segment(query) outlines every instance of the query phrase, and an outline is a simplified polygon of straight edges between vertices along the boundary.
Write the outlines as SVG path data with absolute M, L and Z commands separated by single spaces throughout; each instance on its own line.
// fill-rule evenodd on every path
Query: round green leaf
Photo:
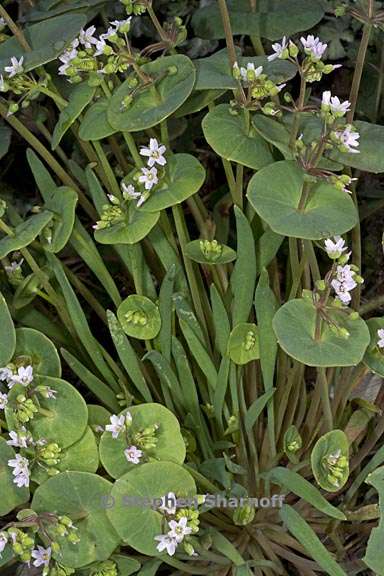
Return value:
M 317 482 L 321 487 L 329 492 L 337 492 L 344 486 L 348 479 L 349 473 L 349 446 L 347 437 L 343 431 L 339 430 L 333 430 L 322 436 L 316 443 L 311 454 L 311 465 L 313 473 Z
M 192 91 L 195 80 L 195 69 L 191 60 L 186 56 L 179 54 L 160 58 L 141 66 L 141 70 L 152 78 L 155 82 L 146 88 L 140 89 L 135 89 L 132 102 L 125 110 L 123 106 L 123 99 L 132 92 L 130 85 L 132 79 L 128 78 L 114 93 L 111 99 L 107 114 L 108 120 L 113 127 L 119 130 L 132 132 L 144 130 L 157 125 L 180 107 Z
M 384 354 L 382 350 L 377 345 L 379 338 L 378 334 L 378 330 L 384 329 L 384 318 L 371 318 L 367 320 L 367 324 L 369 329 L 371 340 L 369 345 L 366 351 L 363 361 L 366 366 L 373 372 L 383 377 L 384 377 Z
M 16 335 L 14 325 L 5 299 L 0 292 L 0 324 L 2 328 L 2 334 L 0 342 L 0 367 L 4 367 L 12 359 L 16 345 Z
M 299 206 L 306 173 L 293 161 L 280 161 L 264 168 L 254 175 L 250 181 L 248 187 L 247 197 L 259 216 L 264 219 L 275 233 L 292 237 L 316 240 L 342 234 L 350 230 L 357 223 L 358 215 L 352 199 L 349 195 L 327 183 L 320 181 L 312 185 L 309 197 L 304 208 L 299 210 Z
M 170 158 L 167 164 L 167 174 L 163 182 L 154 188 L 149 198 L 141 207 L 139 212 L 146 212 L 155 213 L 171 206 L 179 204 L 197 192 L 203 184 L 205 179 L 205 170 L 198 160 L 194 156 L 187 154 L 182 153 L 174 155 Z
M 253 35 L 271 40 L 279 40 L 284 36 L 291 36 L 299 32 L 310 29 L 320 21 L 324 13 L 319 0 L 273 0 L 257 0 L 257 10 L 253 13 L 249 0 L 231 0 L 227 2 L 229 11 L 232 31 L 234 35 Z M 195 11 L 192 22 L 195 34 L 203 38 L 213 38 L 217 39 L 226 38 L 218 5 L 214 3 Z
M 39 394 L 39 402 L 44 411 L 44 414 L 38 413 L 27 423 L 34 439 L 38 439 L 42 438 L 59 444 L 60 448 L 64 449 L 72 445 L 82 437 L 87 427 L 88 413 L 86 404 L 82 396 L 73 386 L 61 379 L 46 376 L 38 378 L 39 385 L 48 386 L 56 392 L 56 398 L 45 399 Z M 12 408 L 17 396 L 25 392 L 25 388 L 21 385 L 14 385 L 8 395 L 8 404 L 5 410 L 6 421 L 11 430 L 15 430 L 15 421 Z
M 332 320 L 347 329 L 350 335 L 347 339 L 336 334 L 327 324 L 323 322 L 322 334 L 319 340 L 314 339 L 316 323 L 316 310 L 311 302 L 303 299 L 294 299 L 283 305 L 276 313 L 273 320 L 273 327 L 280 345 L 287 354 L 305 364 L 311 366 L 322 366 L 326 367 L 337 366 L 350 366 L 358 364 L 362 359 L 369 342 L 369 331 L 365 322 L 360 318 L 352 320 L 341 311 L 336 309 L 327 312 Z
M 50 512 L 59 515 L 68 515 L 74 522 L 80 542 L 72 545 L 66 538 L 56 538 L 62 550 L 54 556 L 59 562 L 73 568 L 81 567 L 96 561 L 103 561 L 109 558 L 119 543 L 119 538 L 108 519 L 105 509 L 105 502 L 110 496 L 112 484 L 99 476 L 86 472 L 71 471 L 61 473 L 53 477 L 37 488 L 32 501 L 32 507 L 37 513 Z
M 0 437 L 0 492 L 1 496 L 0 501 L 0 517 L 8 514 L 15 508 L 23 504 L 29 500 L 29 489 L 25 487 L 18 488 L 13 481 L 14 477 L 12 473 L 13 469 L 8 466 L 8 460 L 15 458 L 15 452 L 13 448 L 9 446 L 4 438 Z
M 384 126 L 361 121 L 355 121 L 354 125 L 360 134 L 359 147 L 359 154 L 347 154 L 336 151 L 330 153 L 331 158 L 341 163 L 359 170 L 374 173 L 380 173 L 384 172 L 384 159 L 381 151 L 384 145 Z
M 85 432 L 81 439 L 63 451 L 60 456 L 60 462 L 54 468 L 60 471 L 80 471 L 94 473 L 97 471 L 99 464 L 99 457 L 98 448 L 95 437 L 90 427 L 87 427 Z M 34 482 L 40 484 L 49 479 L 48 473 L 40 466 L 35 466 L 31 476 Z
M 161 324 L 161 319 L 158 307 L 147 297 L 138 295 L 130 295 L 123 301 L 117 310 L 117 316 L 125 333 L 129 336 L 140 339 L 150 340 L 156 337 L 160 330 Z
M 43 229 L 53 218 L 53 213 L 49 211 L 45 211 L 30 217 L 15 228 L 13 236 L 5 236 L 0 241 L 0 259 L 4 258 L 13 251 L 17 251 L 29 245 L 40 233 Z
M 205 138 L 214 151 L 227 160 L 233 161 L 257 170 L 273 162 L 273 157 L 267 143 L 259 135 L 252 126 L 247 127 L 245 118 L 243 114 L 231 112 L 231 107 L 227 104 L 221 104 L 208 113 L 204 118 L 202 124 Z
M 25 364 L 30 364 L 33 366 L 34 374 L 40 376 L 50 376 L 56 378 L 61 378 L 61 362 L 57 351 L 53 343 L 42 333 L 32 328 L 18 328 L 16 331 L 16 345 L 14 357 L 25 357 Z
M 132 417 L 132 424 L 128 431 L 131 436 L 146 428 L 155 425 L 159 426 L 155 434 L 157 441 L 156 447 L 149 450 L 144 451 L 146 457 L 152 460 L 168 461 L 183 464 L 186 453 L 186 449 L 184 441 L 180 431 L 180 426 L 176 417 L 166 408 L 159 404 L 150 403 L 131 407 L 127 410 L 123 410 L 122 414 L 126 414 L 128 410 Z M 111 433 L 106 431 L 103 434 L 100 441 L 100 458 L 103 465 L 107 472 L 114 478 L 118 478 L 133 468 L 139 466 L 128 462 L 123 451 L 133 443 L 127 441 L 126 437 L 122 432 L 115 440 Z
M 209 265 L 225 264 L 234 261 L 236 258 L 236 252 L 231 248 L 225 245 L 217 243 L 217 246 L 214 251 L 210 251 L 208 245 L 208 252 L 205 246 L 204 240 L 195 240 L 188 243 L 185 247 L 185 254 L 192 260 L 201 264 Z
M 54 214 L 49 228 L 51 235 L 51 240 L 49 241 L 42 235 L 41 240 L 46 250 L 50 252 L 57 253 L 63 249 L 67 243 L 71 235 L 75 219 L 75 212 L 78 199 L 77 193 L 72 189 L 65 186 L 56 188 L 44 206 Z
M 256 325 L 252 323 L 239 323 L 231 332 L 228 344 L 228 353 L 231 359 L 235 364 L 242 365 L 247 363 L 260 357 L 259 348 L 259 343 L 258 330 Z
M 111 227 L 95 231 L 95 239 L 102 244 L 134 244 L 141 241 L 151 230 L 156 224 L 160 217 L 160 213 L 155 211 L 150 213 L 145 212 L 141 209 L 137 209 L 132 202 L 127 213 L 125 220 L 111 226 Z
M 194 89 L 194 90 L 188 98 L 180 108 L 175 112 L 174 117 L 176 118 L 180 118 L 190 114 L 193 114 L 202 110 L 206 107 L 212 102 L 216 100 L 225 93 L 225 90 L 217 90 L 213 89 L 209 90 L 198 90 Z
M 105 98 L 102 98 L 88 108 L 81 122 L 79 130 L 79 135 L 82 140 L 88 141 L 99 140 L 105 138 L 113 134 L 118 131 L 109 124 L 107 116 L 107 110 L 110 102 Z
M 163 514 L 146 506 L 135 507 L 127 505 L 127 497 L 147 498 L 150 502 L 155 498 L 160 498 L 172 491 L 179 498 L 193 497 L 196 493 L 195 483 L 191 475 L 178 464 L 167 462 L 157 462 L 155 463 L 148 463 L 133 469 L 115 482 L 112 491 L 111 507 L 107 511 L 108 516 L 116 530 L 125 543 L 141 553 L 151 556 L 158 556 L 155 537 L 163 532 Z
M 97 432 L 96 427 L 103 427 L 109 423 L 111 413 L 105 408 L 103 406 L 88 404 L 88 424 L 93 430 Z

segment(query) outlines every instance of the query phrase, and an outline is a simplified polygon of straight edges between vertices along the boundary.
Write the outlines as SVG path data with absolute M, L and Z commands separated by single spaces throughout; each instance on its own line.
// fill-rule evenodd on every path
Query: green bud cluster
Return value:
M 240 526 L 244 526 L 250 524 L 253 520 L 255 516 L 255 508 L 249 505 L 245 505 L 237 508 L 234 512 L 233 517 L 233 521 L 235 525 Z
M 341 454 L 341 450 L 337 450 L 336 452 L 328 455 L 322 459 L 322 464 L 325 469 L 327 473 L 327 478 L 329 482 L 333 485 L 337 487 L 340 485 L 340 481 L 345 475 L 348 471 L 349 465 L 347 458 Z
M 15 527 L 13 527 L 8 529 L 8 533 L 10 537 L 11 545 L 14 552 L 20 559 L 23 562 L 29 562 L 31 559 L 31 553 L 33 549 L 35 544 L 35 540 L 30 534 L 23 531 Z
M 114 205 L 104 205 L 101 216 L 101 220 L 97 222 L 95 226 L 95 230 L 102 230 L 110 227 L 117 223 L 122 221 L 124 218 L 124 213 L 120 206 Z
M 246 351 L 250 351 L 255 345 L 256 341 L 255 335 L 251 330 L 247 332 L 247 333 L 243 343 L 243 347 Z
M 185 517 L 188 521 L 188 527 L 192 528 L 192 533 L 195 534 L 199 531 L 200 520 L 199 519 L 199 511 L 193 508 L 183 508 L 178 510 L 175 516 L 177 520 Z
M 49 576 L 71 576 L 75 574 L 75 570 L 72 568 L 67 567 L 59 564 L 54 565 L 56 566 L 51 567 L 49 572 Z
M 99 564 L 95 567 L 89 572 L 89 576 L 118 576 L 118 570 L 117 566 L 115 562 L 111 560 L 107 560 Z
M 21 394 L 16 397 L 16 405 L 14 409 L 14 413 L 17 420 L 22 424 L 26 423 L 33 419 L 35 415 L 38 411 L 38 407 L 37 407 L 32 399 L 28 398 L 27 399 L 25 395 Z
M 148 318 L 146 313 L 142 311 L 138 310 L 130 310 L 125 314 L 125 318 L 127 322 L 129 322 L 135 325 L 145 326 L 148 322 Z
M 126 11 L 128 15 L 139 15 L 144 14 L 147 8 L 147 4 L 146 0 L 120 0 L 120 1 L 125 7 Z
M 261 74 L 254 82 L 251 87 L 251 95 L 253 99 L 260 100 L 267 98 L 276 96 L 280 92 L 280 88 L 271 80 L 265 74 Z
M 330 74 L 334 70 L 334 66 L 331 64 L 326 64 L 320 60 L 313 60 L 308 56 L 304 61 L 303 65 L 304 73 L 305 80 L 309 83 L 320 81 L 324 73 L 325 74 Z
M 205 240 L 200 240 L 200 248 L 206 259 L 213 261 L 217 260 L 222 254 L 223 249 L 222 245 L 217 242 L 217 240 L 211 240 L 213 241 Z
M 60 458 L 62 450 L 57 443 L 50 443 L 45 446 L 39 449 L 38 457 L 42 462 L 45 466 L 51 467 L 55 466 L 60 462 Z
M 134 434 L 132 438 L 133 444 L 137 446 L 144 451 L 152 449 L 156 447 L 158 442 L 157 433 L 159 426 L 156 424 L 145 428 L 141 430 Z

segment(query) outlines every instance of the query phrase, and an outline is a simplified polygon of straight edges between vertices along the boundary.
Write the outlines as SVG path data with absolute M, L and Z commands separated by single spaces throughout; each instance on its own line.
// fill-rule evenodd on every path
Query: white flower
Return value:
M 26 427 L 22 427 L 19 433 L 14 431 L 9 431 L 9 436 L 11 439 L 7 441 L 7 444 L 14 447 L 23 448 L 27 448 L 28 444 L 28 439 L 27 432 L 25 428 Z
M 2 552 L 3 552 L 8 541 L 8 537 L 6 533 L 4 532 L 0 532 L 0 560 L 2 557 Z
M 8 399 L 7 394 L 4 393 L 4 394 L 0 392 L 0 410 L 4 410 L 8 403 Z
M 46 548 L 46 549 L 43 547 L 38 545 L 36 549 L 32 550 L 31 554 L 34 559 L 33 566 L 38 567 L 43 566 L 48 567 L 51 557 L 51 547 Z
M 325 245 L 325 249 L 327 253 L 330 258 L 335 259 L 339 258 L 342 254 L 344 252 L 347 250 L 347 245 L 346 247 L 344 239 L 339 236 L 334 236 L 333 239 L 326 239 L 324 243 Z
M 112 438 L 117 439 L 120 433 L 125 430 L 125 416 L 123 415 L 119 416 L 115 415 L 111 415 L 110 420 L 111 424 L 106 425 L 105 430 L 112 433 Z
M 25 387 L 29 385 L 33 380 L 33 369 L 31 365 L 26 366 L 28 367 L 19 367 L 17 373 L 12 375 L 8 384 L 9 388 L 11 388 L 16 384 L 20 384 Z
M 59 67 L 58 72 L 59 75 L 66 75 L 66 73 L 71 64 L 72 60 L 76 58 L 78 53 L 76 47 L 72 47 L 59 56 L 59 59 L 63 64 Z
M 149 147 L 142 147 L 140 151 L 140 155 L 148 157 L 147 165 L 152 168 L 156 163 L 163 167 L 167 162 L 164 156 L 166 151 L 166 147 L 158 142 L 156 138 L 150 138 Z
M 107 46 L 107 45 L 104 38 L 101 37 L 97 40 L 96 45 L 96 51 L 94 52 L 94 56 L 98 56 L 104 54 L 104 51 Z
M 45 392 L 47 400 L 48 399 L 56 399 L 57 395 L 57 391 L 49 387 L 48 386 Z
M 179 521 L 171 520 L 168 524 L 171 530 L 167 533 L 171 538 L 175 538 L 177 542 L 181 542 L 184 538 L 186 536 L 192 533 L 192 529 L 187 526 L 188 519 L 186 517 L 182 517 Z
M 272 44 L 272 48 L 274 52 L 274 53 L 269 56 L 268 57 L 268 61 L 272 61 L 278 58 L 281 58 L 286 50 L 288 46 L 288 42 L 285 36 L 284 36 L 281 42 L 282 43 L 276 43 Z
M 0 28 L 4 27 L 6 24 L 6 22 L 4 18 L 2 17 L 0 17 Z
M 85 48 L 91 48 L 93 44 L 97 44 L 97 40 L 93 35 L 95 34 L 96 28 L 95 26 L 92 26 L 86 29 L 81 29 L 79 35 L 79 42 L 85 46 Z
M 160 510 L 168 514 L 173 515 L 176 513 L 177 507 L 177 500 L 176 496 L 173 492 L 169 492 L 167 495 L 162 497 L 162 503 L 158 510 Z
M 100 39 L 105 40 L 103 39 L 107 40 L 111 37 L 116 35 L 117 31 L 115 27 L 111 26 L 110 26 L 106 32 L 100 35 Z
M 123 26 L 127 27 L 128 26 L 129 26 L 132 19 L 132 17 L 130 17 L 124 20 L 116 20 L 110 23 L 111 25 L 115 27 L 117 31 Z
M 12 378 L 13 374 L 12 370 L 10 368 L 6 367 L 2 367 L 1 369 L 0 367 L 0 381 L 7 381 L 7 382 Z
M 260 66 L 256 68 L 255 67 L 254 63 L 249 62 L 251 63 L 247 63 L 246 69 L 245 67 L 240 67 L 240 72 L 241 78 L 245 83 L 249 82 L 253 82 L 255 80 L 262 74 L 263 70 L 263 66 Z
M 377 343 L 377 346 L 380 348 L 384 348 L 384 329 L 378 329 L 377 331 L 377 335 L 379 339 Z
M 347 125 L 344 130 L 336 131 L 334 134 L 335 138 L 340 144 L 343 150 L 343 151 L 351 153 L 359 153 L 359 150 L 355 150 L 359 145 L 358 141 L 361 135 L 357 131 L 353 130 L 351 125 Z
M 28 459 L 24 457 L 17 453 L 15 459 L 8 460 L 8 467 L 14 468 L 13 473 L 15 477 L 13 481 L 18 487 L 29 486 L 29 474 L 30 476 L 29 468 L 29 464 Z
M 11 57 L 11 65 L 4 68 L 5 72 L 7 72 L 10 78 L 18 74 L 19 73 L 23 72 L 23 63 L 24 57 L 22 56 L 19 61 L 16 57 Z
M 308 35 L 307 38 L 302 37 L 300 40 L 304 48 L 304 51 L 309 55 L 315 60 L 320 60 L 324 53 L 327 48 L 327 43 L 322 43 L 318 37 L 314 37 L 314 35 Z
M 128 448 L 124 450 L 124 453 L 128 462 L 135 464 L 139 464 L 143 454 L 142 450 L 138 449 L 137 447 L 132 445 Z
M 351 301 L 351 296 L 348 288 L 346 284 L 335 279 L 333 280 L 332 280 L 331 284 L 334 289 L 336 293 L 337 297 L 342 303 L 347 304 Z
M 354 273 L 350 265 L 340 266 L 340 264 L 337 268 L 336 275 L 336 279 L 340 282 L 344 284 L 347 290 L 351 290 L 357 286 L 357 284 L 353 277 Z
M 331 111 L 335 115 L 339 117 L 344 116 L 350 109 L 351 103 L 348 101 L 341 102 L 337 96 L 331 96 L 331 91 L 325 91 L 322 96 L 322 110 L 327 111 Z
M 130 184 L 126 185 L 123 181 L 121 185 L 121 186 L 123 193 L 123 197 L 125 200 L 132 199 L 137 199 L 141 196 L 141 192 L 136 192 L 134 186 Z
M 144 183 L 146 191 L 147 190 L 151 190 L 153 186 L 154 186 L 158 183 L 157 170 L 155 167 L 149 168 L 143 167 L 141 170 L 142 174 L 139 177 L 139 181 L 140 183 Z
M 156 547 L 159 552 L 163 552 L 165 550 L 167 551 L 168 555 L 172 556 L 175 554 L 178 543 L 175 538 L 173 538 L 168 535 L 158 535 L 160 536 L 155 536 L 155 540 L 159 542 L 159 543 Z
M 22 265 L 24 261 L 24 259 L 19 260 L 21 261 L 14 261 L 9 265 L 5 265 L 4 268 L 7 273 L 8 274 L 12 274 L 20 270 Z

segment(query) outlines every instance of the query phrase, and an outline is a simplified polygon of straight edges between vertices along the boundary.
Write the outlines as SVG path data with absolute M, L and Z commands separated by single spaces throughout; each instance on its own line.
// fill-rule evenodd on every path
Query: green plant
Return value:
M 178 574 L 290 575 L 384 573 L 382 558 L 383 393 L 368 401 L 355 391 L 370 372 L 384 376 L 384 318 L 367 318 L 384 303 L 380 294 L 361 302 L 362 239 L 358 195 L 364 173 L 384 174 L 384 126 L 354 118 L 372 30 L 381 30 L 384 11 L 371 0 L 337 6 L 331 21 L 335 30 L 344 30 L 336 16 L 360 23 L 361 37 L 348 100 L 340 100 L 327 89 L 340 65 L 326 62 L 327 45 L 309 31 L 323 20 L 324 9 L 318 0 L 219 1 L 203 6 L 142 0 L 68 2 L 40 0 L 24 14 L 24 29 L 11 17 L 13 6 L 1 7 L 0 70 L 1 155 L 7 159 L 13 149 L 11 130 L 27 143 L 26 159 L 37 189 L 22 199 L 4 189 L 0 199 L 1 320 L 0 369 L 0 568 L 20 571 L 31 562 L 44 576 L 157 574 L 166 569 Z M 212 46 L 226 40 L 214 53 L 192 60 L 185 54 L 198 46 Z M 191 14 L 191 22 L 173 14 Z

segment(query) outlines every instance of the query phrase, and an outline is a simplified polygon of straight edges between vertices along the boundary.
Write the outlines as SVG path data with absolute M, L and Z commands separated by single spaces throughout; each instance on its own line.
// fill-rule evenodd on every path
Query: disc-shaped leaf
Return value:
M 160 404 L 150 403 L 130 407 L 129 411 L 132 417 L 132 424 L 128 431 L 128 438 L 133 439 L 134 435 L 146 428 L 157 424 L 158 428 L 155 433 L 156 447 L 144 451 L 144 457 L 147 459 L 173 462 L 181 464 L 184 462 L 186 451 L 185 443 L 181 434 L 178 420 L 169 410 Z M 107 472 L 114 478 L 118 478 L 138 465 L 128 462 L 124 453 L 125 449 L 134 444 L 134 440 L 128 440 L 126 435 L 122 433 L 115 440 L 110 432 L 106 431 L 102 436 L 100 442 L 100 459 Z M 121 413 L 125 414 L 127 410 Z
M 53 213 L 49 211 L 45 211 L 32 216 L 14 228 L 14 235 L 3 237 L 0 241 L 0 259 L 4 258 L 13 251 L 16 251 L 29 245 L 38 235 L 43 229 L 53 218 Z
M 141 209 L 136 209 L 133 202 L 131 203 L 124 220 L 117 223 L 107 228 L 95 231 L 95 239 L 102 244 L 134 244 L 141 241 L 151 230 L 156 224 L 160 216 L 160 212 L 146 212 Z
M 80 393 L 70 384 L 61 379 L 44 376 L 37 379 L 38 384 L 47 386 L 56 392 L 56 398 L 51 398 L 45 399 L 39 394 L 39 402 L 44 412 L 35 414 L 33 419 L 28 422 L 28 426 L 34 438 L 38 439 L 42 438 L 59 444 L 60 448 L 64 449 L 78 441 L 83 435 L 87 427 L 88 413 L 86 404 Z M 25 392 L 25 388 L 21 385 L 17 384 L 11 390 L 8 395 L 8 404 L 5 411 L 6 420 L 10 430 L 14 430 L 16 425 L 14 414 L 12 408 L 15 404 L 17 396 Z
M 111 414 L 107 409 L 102 406 L 90 404 L 88 404 L 88 423 L 94 432 L 102 432 L 102 429 L 110 422 L 110 418 Z
M 82 82 L 81 84 L 75 85 L 69 97 L 68 105 L 61 111 L 52 136 L 51 147 L 54 151 L 64 135 L 71 126 L 80 115 L 84 109 L 91 101 L 95 93 L 96 89 L 95 87 L 89 86 L 87 82 Z
M 269 225 L 274 232 L 292 237 L 316 240 L 342 234 L 350 230 L 357 223 L 358 215 L 352 199 L 349 195 L 329 184 L 321 181 L 309 184 L 311 187 L 308 199 L 303 208 L 299 208 L 305 181 L 305 174 L 295 162 L 289 161 L 280 161 L 264 168 L 254 175 L 249 182 L 247 196 L 250 202 L 256 211 Z
M 175 112 L 174 117 L 176 118 L 180 118 L 189 114 L 192 114 L 200 111 L 206 107 L 212 102 L 213 102 L 225 93 L 225 90 L 211 90 L 194 90 L 181 107 Z
M 347 154 L 334 151 L 330 154 L 331 158 L 341 163 L 359 170 L 376 173 L 380 173 L 384 172 L 384 159 L 381 151 L 384 145 L 384 126 L 362 121 L 355 121 L 354 125 L 360 134 L 358 154 Z
M 197 192 L 203 184 L 206 176 L 205 170 L 199 161 L 193 156 L 189 154 L 182 153 L 173 155 L 167 163 L 167 173 L 163 182 L 154 188 L 148 200 L 140 207 L 140 212 L 146 212 L 155 213 L 171 206 L 179 204 Z
M 236 252 L 228 246 L 217 243 L 216 247 L 214 251 L 210 251 L 205 248 L 204 240 L 195 240 L 188 243 L 185 247 L 185 254 L 192 260 L 199 263 L 211 266 L 212 265 L 225 264 L 234 261 L 236 258 Z
M 60 460 L 58 464 L 53 467 L 60 471 L 80 471 L 94 473 L 97 471 L 99 464 L 99 454 L 96 439 L 90 427 L 87 427 L 85 432 L 81 439 L 61 452 L 60 456 Z M 31 476 L 34 482 L 40 484 L 49 479 L 48 473 L 42 466 L 35 466 Z
M 319 0 L 273 0 L 258 0 L 256 12 L 252 12 L 249 0 L 229 0 L 228 5 L 232 31 L 236 35 L 253 35 L 272 40 L 278 40 L 285 36 L 290 36 L 298 32 L 310 29 L 320 21 L 324 13 Z M 192 22 L 196 35 L 205 38 L 224 38 L 225 34 L 218 5 L 214 3 L 200 9 L 195 12 Z
M 61 378 L 61 362 L 57 351 L 53 343 L 42 333 L 34 329 L 21 327 L 16 330 L 16 346 L 14 356 L 16 358 L 23 357 L 23 364 L 32 365 L 34 374 L 40 376 L 50 376 L 56 378 Z
M 18 58 L 24 56 L 23 66 L 25 71 L 30 71 L 57 58 L 65 49 L 66 45 L 73 40 L 80 30 L 86 23 L 86 17 L 82 14 L 69 14 L 49 19 L 49 21 L 34 24 L 23 29 L 24 36 L 32 49 L 26 53 L 14 36 L 0 45 L 0 72 L 4 72 L 4 67 L 8 65 L 11 57 L 15 56 Z
M 342 430 L 332 430 L 320 438 L 316 443 L 311 454 L 311 465 L 313 473 L 317 482 L 321 487 L 329 492 L 337 492 L 344 486 L 348 479 L 349 473 L 349 446 L 347 437 Z
M 332 321 L 346 328 L 350 334 L 348 338 L 344 338 L 338 335 L 324 322 L 320 339 L 315 340 L 316 320 L 316 310 L 312 303 L 303 299 L 294 299 L 283 305 L 277 312 L 273 320 L 273 327 L 280 345 L 285 352 L 297 360 L 309 366 L 350 366 L 358 364 L 362 359 L 369 342 L 369 331 L 365 322 L 360 318 L 352 320 L 341 311 L 337 310 L 327 311 Z
M 232 112 L 229 104 L 221 104 L 208 113 L 203 120 L 202 125 L 205 137 L 208 143 L 214 150 L 214 151 L 227 160 L 233 161 L 257 170 L 273 162 L 273 157 L 267 143 L 259 135 L 252 126 L 247 126 L 246 119 L 242 113 Z
M 107 560 L 119 543 L 119 538 L 107 517 L 104 503 L 110 496 L 112 484 L 100 476 L 85 472 L 71 471 L 61 473 L 53 477 L 37 488 L 32 501 L 32 509 L 39 513 L 49 512 L 59 515 L 69 516 L 77 529 L 76 533 L 80 540 L 77 544 L 71 544 L 66 537 L 53 538 L 59 542 L 61 550 L 54 555 L 59 562 L 67 566 L 75 568 L 84 566 L 93 562 Z
M 117 311 L 117 316 L 125 333 L 129 336 L 140 339 L 149 340 L 155 338 L 160 331 L 161 323 L 160 313 L 158 307 L 147 297 L 139 295 L 130 295 L 122 302 Z
M 107 117 L 107 110 L 110 102 L 105 98 L 102 98 L 88 108 L 81 122 L 79 130 L 79 135 L 81 139 L 86 141 L 93 140 L 99 140 L 107 137 L 115 133 L 116 129 L 111 126 Z
M 196 67 L 196 82 L 194 90 L 204 91 L 213 89 L 218 90 L 234 89 L 238 87 L 238 83 L 233 76 L 233 72 L 231 69 L 227 49 L 223 49 L 210 56 L 193 61 Z M 294 77 L 297 73 L 297 69 L 292 63 L 279 59 L 269 62 L 266 56 L 246 57 L 242 57 L 240 50 L 237 50 L 237 60 L 240 66 L 245 66 L 249 63 L 253 63 L 256 68 L 263 65 L 263 72 L 269 76 L 267 77 L 277 84 L 284 82 Z
M 2 328 L 2 334 L 0 342 L 0 367 L 4 367 L 12 359 L 16 345 L 16 335 L 14 325 L 5 299 L 0 292 L 0 324 Z
M 4 438 L 0 437 L 0 492 L 1 496 L 0 501 L 0 517 L 6 515 L 18 506 L 19 506 L 28 501 L 29 497 L 29 489 L 26 487 L 19 487 L 13 482 L 14 478 L 12 471 L 15 469 L 8 466 L 8 460 L 15 459 L 15 452 L 13 448 L 9 446 Z
M 44 206 L 53 213 L 53 218 L 51 222 L 50 231 L 51 237 L 49 242 L 43 235 L 41 239 L 47 251 L 56 253 L 62 250 L 67 243 L 71 235 L 75 219 L 75 213 L 78 196 L 74 189 L 64 186 L 55 189 L 49 199 Z
M 378 342 L 380 338 L 378 334 L 378 330 L 384 330 L 384 318 L 371 318 L 366 321 L 369 329 L 371 340 L 363 360 L 366 366 L 373 372 L 383 377 L 384 377 L 384 350 L 378 347 Z
M 133 90 L 130 86 L 132 78 L 128 78 L 113 94 L 108 110 L 108 120 L 113 127 L 119 130 L 133 132 L 147 129 L 158 124 L 178 109 L 192 92 L 195 80 L 195 69 L 191 60 L 186 56 L 179 54 L 160 58 L 142 66 L 141 70 L 151 77 L 154 83 L 144 88 L 135 89 L 132 102 L 124 109 L 124 98 L 130 95 Z
M 259 339 L 257 325 L 250 323 L 239 323 L 231 332 L 228 344 L 228 353 L 232 361 L 236 364 L 242 365 L 247 363 L 260 357 L 259 350 Z
M 108 516 L 119 535 L 125 543 L 141 553 L 151 556 L 157 556 L 155 536 L 163 533 L 164 516 L 156 510 L 152 510 L 149 503 L 136 506 L 127 504 L 127 498 L 134 497 L 151 502 L 155 499 L 165 496 L 170 492 L 174 493 L 178 499 L 192 497 L 197 493 L 194 481 L 190 474 L 178 464 L 167 462 L 157 462 L 155 463 L 148 463 L 133 469 L 120 478 L 114 485 L 111 493 L 113 505 L 107 511 Z

